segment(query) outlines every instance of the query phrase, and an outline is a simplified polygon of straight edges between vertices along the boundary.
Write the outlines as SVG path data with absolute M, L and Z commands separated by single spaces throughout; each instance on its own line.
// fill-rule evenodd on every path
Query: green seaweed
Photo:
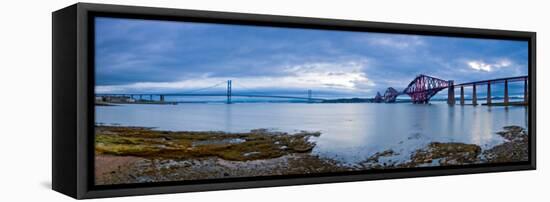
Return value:
M 191 131 L 178 131 L 180 132 L 154 130 L 150 128 L 132 127 L 96 126 L 95 148 L 96 154 L 106 154 L 124 156 L 135 156 L 149 158 L 185 159 L 215 156 L 224 159 L 229 160 L 240 161 L 275 158 L 292 153 L 306 153 L 311 151 L 315 146 L 314 142 L 309 141 L 309 137 L 314 136 L 319 136 L 320 132 L 303 132 L 292 134 L 277 132 L 269 132 L 263 129 L 259 129 L 246 133 L 229 133 L 214 131 L 199 132 Z M 238 142 L 230 141 L 236 139 L 243 140 Z M 196 144 L 201 143 L 208 142 L 208 144 Z

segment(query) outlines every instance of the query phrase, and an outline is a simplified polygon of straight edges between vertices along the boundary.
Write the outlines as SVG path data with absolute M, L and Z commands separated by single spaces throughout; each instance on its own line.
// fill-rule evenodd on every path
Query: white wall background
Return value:
M 538 171 L 532 171 L 391 180 L 300 186 L 210 192 L 101 199 L 111 201 L 197 201 L 250 202 L 313 201 L 459 201 L 539 201 L 550 199 L 550 163 L 548 159 L 550 151 L 548 115 L 550 99 L 546 89 L 550 88 L 549 73 L 550 59 L 550 45 L 549 6 L 546 1 L 536 0 L 511 1 L 505 0 L 465 0 L 450 2 L 435 0 L 387 0 L 383 1 L 319 0 L 314 1 L 298 0 L 233 0 L 229 1 L 199 0 L 144 0 L 136 1 L 124 0 L 120 1 L 93 1 L 89 2 L 226 11 L 376 21 L 516 30 L 536 31 L 538 35 L 537 90 L 538 98 Z M 0 3 L 0 171 L 0 201 L 67 201 L 71 199 L 51 190 L 51 12 L 74 3 L 68 0 L 43 1 L 5 0 Z

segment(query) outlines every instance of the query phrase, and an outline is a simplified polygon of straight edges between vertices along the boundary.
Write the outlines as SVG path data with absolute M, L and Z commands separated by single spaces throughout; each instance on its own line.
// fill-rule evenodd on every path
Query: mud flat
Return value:
M 516 126 L 508 126 L 495 134 L 502 137 L 506 142 L 484 151 L 479 145 L 454 142 L 432 142 L 409 153 L 400 153 L 390 149 L 375 153 L 356 165 L 343 164 L 335 160 L 321 157 L 310 152 L 317 145 L 309 138 L 320 136 L 321 132 L 312 132 L 304 131 L 292 134 L 258 129 L 243 133 L 229 133 L 213 131 L 200 132 L 184 131 L 162 131 L 149 128 L 135 127 L 96 126 L 95 161 L 96 184 L 116 184 L 189 180 L 301 174 L 353 171 L 359 170 L 403 168 L 509 162 L 526 161 L 528 157 L 528 134 L 523 128 Z M 401 160 L 392 160 L 401 155 Z

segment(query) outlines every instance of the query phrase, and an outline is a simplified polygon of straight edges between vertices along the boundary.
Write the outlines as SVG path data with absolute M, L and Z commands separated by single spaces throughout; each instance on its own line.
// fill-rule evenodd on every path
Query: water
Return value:
M 132 104 L 116 106 L 96 106 L 96 123 L 130 126 L 155 127 L 161 130 L 186 131 L 210 131 L 247 132 L 253 129 L 264 128 L 276 131 L 292 132 L 303 131 L 321 131 L 321 136 L 312 140 L 317 142 L 314 153 L 346 163 L 353 163 L 364 160 L 375 152 L 390 149 L 400 152 L 404 158 L 417 148 L 434 141 L 447 142 L 460 142 L 476 144 L 488 149 L 504 140 L 494 132 L 501 131 L 503 126 L 516 125 L 527 128 L 527 107 L 449 106 L 445 104 L 416 105 L 407 103 L 393 104 L 360 103 L 346 104 L 271 103 L 211 104 L 203 104 L 152 105 Z

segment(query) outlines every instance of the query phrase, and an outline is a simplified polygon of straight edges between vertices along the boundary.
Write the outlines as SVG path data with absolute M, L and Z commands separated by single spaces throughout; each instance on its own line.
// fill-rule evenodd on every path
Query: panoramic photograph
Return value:
M 96 185 L 108 185 L 271 176 L 289 176 L 364 171 L 435 167 L 446 168 L 471 165 L 512 163 L 529 161 L 528 126 L 529 109 L 528 74 L 529 45 L 527 41 L 312 29 L 101 17 L 95 17 L 94 33 L 95 97 L 95 144 L 94 173 Z

